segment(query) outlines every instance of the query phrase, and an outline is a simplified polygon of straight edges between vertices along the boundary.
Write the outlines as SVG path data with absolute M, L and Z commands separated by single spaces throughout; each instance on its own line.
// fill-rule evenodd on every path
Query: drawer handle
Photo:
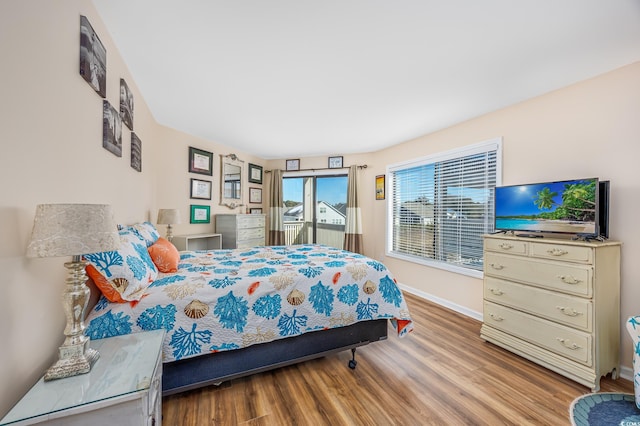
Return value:
M 581 349 L 583 348 L 575 343 L 572 343 L 567 340 L 568 339 L 561 338 L 556 338 L 562 345 L 568 349 L 572 350 L 576 350 Z
M 501 270 L 504 269 L 504 266 L 500 264 L 492 263 L 490 265 L 493 269 L 497 270 Z
M 501 243 L 499 246 L 501 249 L 508 250 L 514 247 L 513 246 L 513 245 L 509 243 Z
M 548 254 L 554 256 L 562 256 L 569 253 L 568 252 L 568 251 L 556 248 L 553 248 L 553 249 L 546 250 Z
M 489 316 L 494 320 L 499 322 L 504 320 L 504 318 L 496 314 L 490 313 L 489 312 Z
M 504 293 L 501 289 L 495 288 L 489 288 L 489 291 L 493 294 L 499 296 L 503 295 Z
M 558 306 L 555 307 L 562 312 L 564 314 L 571 317 L 575 317 L 583 314 L 584 313 L 574 310 L 576 309 L 566 307 Z
M 563 282 L 567 284 L 577 284 L 583 281 L 570 275 L 566 276 L 562 275 L 558 275 L 557 278 L 558 278 Z

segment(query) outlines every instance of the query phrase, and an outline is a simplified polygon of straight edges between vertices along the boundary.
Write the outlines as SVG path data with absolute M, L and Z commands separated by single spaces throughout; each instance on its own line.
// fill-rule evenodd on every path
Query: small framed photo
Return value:
M 249 208 L 250 214 L 262 214 L 262 208 Z
M 212 183 L 211 181 L 195 179 L 192 178 L 190 188 L 190 198 L 195 199 L 200 199 L 211 200 L 212 190 Z
M 190 224 L 199 224 L 210 223 L 210 206 L 206 205 L 190 205 Z
M 248 166 L 248 174 L 249 172 L 248 181 L 251 183 L 262 184 L 262 180 L 263 170 L 262 166 L 254 165 L 256 164 L 249 163 Z
M 385 198 L 385 175 L 378 175 L 375 179 L 375 199 L 378 200 L 384 200 Z
M 202 174 L 212 176 L 213 172 L 213 153 L 193 147 L 189 147 L 189 172 L 194 173 Z
M 125 80 L 121 78 L 120 81 L 120 115 L 123 122 L 129 129 L 133 131 L 133 95 L 127 84 Z
M 106 50 L 104 46 L 88 20 L 85 16 L 80 16 L 80 62 L 79 73 L 85 80 L 102 98 L 106 98 L 106 79 L 107 69 L 106 65 L 107 55 Z
M 332 169 L 333 168 L 342 168 L 343 166 L 343 156 L 334 156 L 328 158 L 328 168 Z
M 262 203 L 262 189 L 260 188 L 249 188 L 249 202 L 252 203 Z
M 298 159 L 289 159 L 287 160 L 286 161 L 286 171 L 298 171 L 300 168 L 300 160 Z
M 138 136 L 135 133 L 131 132 L 131 144 L 130 163 L 131 167 L 140 173 L 142 170 L 142 161 L 141 154 L 142 156 L 141 149 L 142 149 L 141 145 L 142 143 Z
M 118 112 L 107 100 L 103 100 L 103 147 L 118 157 L 122 157 L 122 122 Z

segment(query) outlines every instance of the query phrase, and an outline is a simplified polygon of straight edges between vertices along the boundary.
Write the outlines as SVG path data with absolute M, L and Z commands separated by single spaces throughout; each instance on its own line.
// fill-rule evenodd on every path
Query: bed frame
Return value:
M 378 319 L 360 322 L 347 326 L 310 332 L 304 334 L 255 345 L 240 349 L 219 352 L 171 362 L 163 364 L 162 387 L 163 396 L 174 394 L 254 374 L 321 357 L 346 350 L 352 350 L 352 358 L 348 364 L 351 369 L 356 368 L 355 351 L 357 347 L 387 339 L 388 327 L 388 319 Z M 86 283 L 91 292 L 87 313 L 97 302 L 101 293 L 90 278 Z
M 163 364 L 162 387 L 163 396 L 194 389 L 281 367 L 317 358 L 349 349 L 352 351 L 352 358 L 348 364 L 351 369 L 356 368 L 355 351 L 357 347 L 387 339 L 388 319 L 380 319 L 355 323 L 349 326 L 311 332 L 297 336 L 282 339 L 267 343 L 257 344 L 241 349 L 220 352 L 181 360 Z

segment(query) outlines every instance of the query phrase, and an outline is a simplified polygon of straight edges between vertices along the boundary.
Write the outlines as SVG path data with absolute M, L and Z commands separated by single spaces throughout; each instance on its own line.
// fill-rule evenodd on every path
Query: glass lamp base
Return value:
M 47 381 L 69 377 L 88 373 L 93 365 L 99 359 L 99 352 L 91 348 L 86 348 L 83 353 L 76 355 L 70 354 L 70 352 L 76 352 L 76 348 L 72 348 L 61 346 L 59 349 L 60 355 L 60 359 L 52 366 L 48 369 L 44 376 L 44 380 Z

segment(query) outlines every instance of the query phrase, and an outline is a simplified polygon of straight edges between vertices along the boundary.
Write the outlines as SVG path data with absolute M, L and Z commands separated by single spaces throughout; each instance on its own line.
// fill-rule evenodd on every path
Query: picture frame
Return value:
M 300 159 L 287 159 L 286 162 L 286 168 L 285 166 L 286 171 L 298 171 L 300 168 Z
M 120 81 L 120 115 L 123 122 L 132 132 L 134 130 L 133 125 L 133 95 L 127 84 L 125 80 L 121 78 Z
M 203 224 L 210 223 L 210 217 L 211 219 L 210 210 L 210 206 L 206 205 L 190 205 L 190 224 Z
M 258 203 L 258 204 L 262 203 L 262 190 L 263 189 L 259 188 L 250 187 L 249 190 L 249 202 L 252 203 Z
M 263 168 L 264 167 L 250 163 L 248 165 L 248 182 L 252 183 L 261 184 L 262 184 L 263 178 L 262 179 L 263 173 Z
M 332 169 L 335 168 L 343 168 L 343 156 L 331 156 L 329 157 L 328 158 L 328 168 Z
M 189 172 L 194 173 L 212 176 L 213 174 L 213 153 L 208 151 L 203 150 L 193 147 L 189 147 Z
M 262 208 L 250 208 L 249 211 L 250 214 L 262 214 Z
M 378 200 L 384 200 L 385 198 L 385 175 L 379 175 L 375 177 L 375 199 Z
M 103 100 L 103 147 L 118 157 L 122 157 L 122 122 L 118 112 L 107 100 Z
M 142 146 L 141 148 L 142 143 L 138 136 L 132 132 L 131 135 L 131 144 L 130 163 L 131 167 L 140 173 L 142 170 L 142 152 L 141 154 Z
M 92 27 L 87 17 L 80 15 L 80 50 L 79 73 L 83 78 L 102 98 L 106 98 L 106 87 L 107 71 L 106 62 L 107 56 L 106 49 Z
M 212 194 L 212 181 L 190 178 L 190 199 L 198 199 L 211 200 Z

